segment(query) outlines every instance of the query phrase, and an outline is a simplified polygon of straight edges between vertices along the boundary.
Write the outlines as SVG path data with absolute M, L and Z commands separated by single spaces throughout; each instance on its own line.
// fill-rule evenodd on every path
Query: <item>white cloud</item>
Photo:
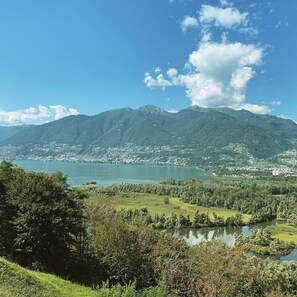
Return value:
M 266 114 L 270 112 L 272 110 L 267 106 L 263 105 L 251 104 L 244 104 L 238 109 L 244 109 L 254 113 L 261 114 Z
M 167 112 L 172 113 L 177 113 L 179 111 L 172 109 L 171 110 L 167 110 Z
M 147 87 L 161 87 L 163 90 L 168 87 L 177 86 L 184 88 L 187 96 L 191 101 L 192 105 L 198 105 L 202 107 L 230 107 L 236 109 L 245 109 L 257 113 L 266 113 L 270 112 L 270 108 L 263 104 L 250 104 L 246 102 L 246 89 L 250 80 L 256 75 L 256 66 L 261 66 L 264 48 L 255 44 L 245 44 L 241 42 L 233 42 L 228 39 L 233 37 L 228 31 L 235 30 L 239 33 L 247 34 L 251 37 L 256 37 L 258 34 L 258 30 L 252 27 L 249 18 L 249 14 L 246 12 L 241 13 L 229 0 L 220 0 L 220 6 L 202 5 L 198 13 L 198 18 L 186 16 L 181 24 L 184 33 L 189 27 L 198 26 L 201 34 L 201 40 L 198 45 L 198 49 L 192 52 L 189 56 L 182 71 L 172 68 L 168 69 L 166 74 L 162 72 L 152 75 L 146 72 L 144 80 Z
M 40 124 L 48 122 L 62 118 L 71 115 L 76 115 L 80 113 L 74 108 L 70 108 L 60 105 L 54 105 L 47 107 L 39 104 L 38 108 L 28 107 L 30 108 L 20 110 L 12 111 L 5 111 L 0 108 L 0 125 L 3 126 L 26 125 L 35 124 Z
M 164 90 L 167 86 L 168 87 L 172 85 L 172 83 L 164 78 L 163 74 L 159 74 L 156 78 L 156 79 L 153 78 L 150 73 L 146 73 L 145 75 L 144 82 L 145 83 L 147 87 L 152 88 L 156 87 L 160 87 Z
M 148 87 L 157 86 L 164 88 L 171 86 L 180 86 L 186 88 L 186 93 L 193 105 L 198 105 L 202 107 L 215 107 L 224 106 L 239 109 L 244 108 L 259 113 L 264 113 L 269 111 L 268 107 L 264 105 L 254 105 L 245 103 L 245 93 L 248 82 L 252 79 L 255 73 L 254 67 L 262 64 L 263 49 L 254 45 L 247 45 L 240 43 L 222 43 L 208 42 L 206 43 L 201 43 L 198 50 L 192 52 L 187 63 L 191 65 L 186 73 L 181 74 L 174 68 L 170 68 L 167 72 L 167 79 L 160 73 L 155 80 L 150 74 L 145 77 L 145 81 Z
M 240 24 L 244 24 L 246 22 L 248 14 L 247 12 L 243 13 L 240 13 L 238 9 L 231 7 L 224 8 L 220 8 L 208 5 L 202 5 L 202 8 L 200 12 L 200 16 L 199 19 L 201 23 L 206 24 L 214 23 L 215 26 L 230 29 Z
M 258 29 L 251 27 L 244 27 L 246 28 L 241 28 L 238 30 L 239 32 L 250 36 L 251 37 L 257 37 L 259 33 Z
M 60 105 L 51 105 L 49 108 L 50 112 L 51 110 L 51 115 L 54 116 L 54 119 L 57 120 L 70 115 L 76 115 L 80 113 L 75 109 L 73 108 L 68 108 L 64 106 Z
M 195 17 L 185 16 L 182 22 L 181 23 L 181 28 L 183 32 L 186 32 L 187 29 L 191 27 L 196 27 L 198 26 L 198 22 L 196 18 Z
M 202 37 L 202 41 L 201 39 L 202 42 L 207 42 L 211 41 L 212 37 L 212 34 L 209 32 L 205 32 Z
M 271 105 L 274 106 L 280 106 L 282 102 L 281 100 L 275 100 L 273 101 L 272 101 Z
M 224 6 L 232 6 L 232 2 L 231 4 L 228 0 L 220 0 L 221 5 Z

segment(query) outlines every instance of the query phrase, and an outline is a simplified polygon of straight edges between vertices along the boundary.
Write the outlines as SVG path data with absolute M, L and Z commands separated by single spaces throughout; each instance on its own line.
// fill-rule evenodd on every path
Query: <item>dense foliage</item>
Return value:
M 10 163 L 4 161 L 0 167 L 0 248 L 1 254 L 22 264 L 28 267 L 33 267 L 57 273 L 66 273 L 73 261 L 74 255 L 79 256 L 80 251 L 85 235 L 82 198 L 83 199 L 85 195 L 75 190 L 70 189 L 66 182 L 67 178 L 58 172 L 52 175 L 41 173 L 26 172 L 22 169 L 14 166 Z
M 0 166 L 0 255 L 33 269 L 49 272 L 98 288 L 97 296 L 178 296 L 183 297 L 206 296 L 240 296 L 257 297 L 291 295 L 297 295 L 296 281 L 297 263 L 264 262 L 247 256 L 245 250 L 240 247 L 230 247 L 218 242 L 210 242 L 190 247 L 184 241 L 162 233 L 146 225 L 145 216 L 135 216 L 132 220 L 123 219 L 122 214 L 116 211 L 107 203 L 86 202 L 86 194 L 80 190 L 69 187 L 65 176 L 60 173 L 49 174 L 26 172 L 9 162 L 2 162 Z M 292 181 L 278 180 L 273 184 L 263 181 L 181 182 L 177 185 L 167 183 L 162 185 L 125 185 L 109 187 L 99 190 L 111 195 L 120 189 L 139 191 L 154 191 L 162 194 L 178 196 L 187 201 L 209 204 L 220 204 L 224 196 L 226 200 L 223 206 L 242 210 L 245 196 L 249 201 L 245 207 L 255 217 L 258 211 L 271 207 L 271 218 L 280 216 L 289 219 L 293 213 L 290 209 L 296 202 L 296 186 Z M 9 278 L 1 277 L 0 282 L 0 293 L 6 294 L 7 287 L 3 285 L 5 279 L 9 284 Z M 262 201 L 256 195 L 261 195 Z
M 295 248 L 295 244 L 291 242 L 285 242 L 271 237 L 271 234 L 268 228 L 255 228 L 251 230 L 250 235 L 246 236 L 239 235 L 236 239 L 237 244 L 242 244 L 247 245 L 249 250 L 258 254 L 271 255 L 284 255 L 288 254 Z
M 147 208 L 141 208 L 139 209 L 122 209 L 117 212 L 118 216 L 125 222 L 130 223 L 137 219 L 141 219 L 144 224 L 151 226 L 156 229 L 164 229 L 185 228 L 190 227 L 197 228 L 204 227 L 237 226 L 241 226 L 245 224 L 242 219 L 242 215 L 238 213 L 233 216 L 228 217 L 226 220 L 222 216 L 218 216 L 214 211 L 213 214 L 213 220 L 211 220 L 208 212 L 205 213 L 198 210 L 195 213 L 192 220 L 189 215 L 171 213 L 170 217 L 164 214 L 160 214 L 157 213 L 152 216 L 149 212 Z

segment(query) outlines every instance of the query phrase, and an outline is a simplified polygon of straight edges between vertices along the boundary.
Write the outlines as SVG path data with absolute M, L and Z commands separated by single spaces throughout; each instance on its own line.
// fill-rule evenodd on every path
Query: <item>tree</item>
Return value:
M 7 191 L 11 182 L 14 178 L 15 172 L 16 174 L 17 167 L 8 161 L 2 161 L 0 165 L 0 254 L 10 258 L 13 250 L 13 246 L 15 235 L 15 231 L 13 227 L 12 220 L 16 214 L 16 210 L 14 206 L 10 202 L 7 196 Z
M 59 173 L 52 176 L 42 173 L 26 172 L 20 168 L 15 171 L 13 178 L 8 185 L 5 197 L 7 205 L 13 209 L 14 216 L 10 218 L 13 237 L 13 245 L 11 246 L 12 256 L 16 261 L 23 265 L 57 273 L 64 273 L 70 261 L 71 255 L 77 251 L 78 244 L 84 232 L 83 219 L 83 206 L 81 202 L 82 194 L 70 189 L 66 182 L 66 177 Z
M 188 264 L 190 271 L 190 277 L 191 279 L 189 289 L 193 296 L 244 296 L 255 297 L 264 296 L 259 277 L 260 271 L 258 263 L 254 263 L 254 259 L 247 257 L 244 251 L 237 247 L 229 247 L 220 242 L 213 241 L 211 242 L 207 242 L 191 247 L 188 260 Z
M 163 200 L 164 204 L 170 204 L 170 202 L 169 197 L 165 196 Z

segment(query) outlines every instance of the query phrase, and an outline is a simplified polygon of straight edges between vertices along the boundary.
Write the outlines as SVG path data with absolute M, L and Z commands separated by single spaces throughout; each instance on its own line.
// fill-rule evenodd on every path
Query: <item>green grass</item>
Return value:
M 297 246 L 297 228 L 289 225 L 287 224 L 278 224 L 276 225 L 270 226 L 270 229 L 272 237 L 280 239 L 280 240 L 288 242 L 291 241 L 295 243 Z
M 71 297 L 92 297 L 98 296 L 98 293 L 89 288 L 72 283 L 50 274 L 32 271 L 0 258 L 0 297 Z
M 173 213 L 177 214 L 190 215 L 191 219 L 192 219 L 197 209 L 198 210 L 205 213 L 209 212 L 211 220 L 213 217 L 213 211 L 219 216 L 224 216 L 225 219 L 229 217 L 234 216 L 238 211 L 221 208 L 211 207 L 205 207 L 194 205 L 189 204 L 182 201 L 178 198 L 169 197 L 170 204 L 164 204 L 164 196 L 157 195 L 153 194 L 139 193 L 120 193 L 112 197 L 106 198 L 105 196 L 95 195 L 90 198 L 92 202 L 97 202 L 108 201 L 115 209 L 120 210 L 121 208 L 128 209 L 138 209 L 142 208 L 147 207 L 150 214 L 153 215 L 157 213 L 161 215 L 164 213 L 166 216 L 170 216 Z M 249 220 L 251 215 L 243 214 L 243 219 L 246 224 Z
M 96 291 L 86 287 L 72 283 L 50 274 L 32 271 L 10 262 L 0 257 L 0 297 L 119 297 L 123 296 L 138 297 L 163 297 L 168 296 L 162 287 L 155 287 L 147 289 L 142 292 L 137 292 L 134 285 L 125 287 L 125 286 L 116 285 L 110 288 L 103 288 Z

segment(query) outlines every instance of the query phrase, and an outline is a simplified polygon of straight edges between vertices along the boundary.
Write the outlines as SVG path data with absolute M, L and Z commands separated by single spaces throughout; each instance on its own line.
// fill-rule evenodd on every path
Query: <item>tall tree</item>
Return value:
M 66 181 L 68 179 L 59 172 L 51 176 L 43 173 L 25 172 L 22 168 L 17 168 L 9 182 L 4 181 L 5 188 L 5 208 L 10 210 L 11 215 L 6 221 L 10 229 L 10 247 L 7 242 L 6 249 L 11 251 L 10 256 L 23 265 L 37 268 L 62 274 L 67 267 L 73 253 L 78 253 L 79 241 L 84 233 L 83 218 L 83 206 L 79 198 L 84 198 L 83 194 L 69 188 Z M 5 231 L 1 225 L 1 235 L 3 236 Z

